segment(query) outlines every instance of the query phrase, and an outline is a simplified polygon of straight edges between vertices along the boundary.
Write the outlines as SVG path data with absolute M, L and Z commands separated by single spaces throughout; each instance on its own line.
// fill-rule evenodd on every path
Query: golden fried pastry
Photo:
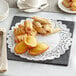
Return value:
M 65 1 L 72 2 L 72 0 L 71 0 L 67 0 Z
M 44 30 L 48 32 L 49 34 L 51 31 L 51 26 L 48 25 L 50 24 L 47 24 L 43 26 Z
M 15 36 L 15 38 L 14 39 L 16 43 L 18 43 L 24 40 L 25 37 L 26 39 L 27 34 L 23 35 Z
M 33 21 L 33 27 L 39 34 L 46 35 L 50 33 L 51 33 L 51 24 L 42 24 L 39 22 Z
M 35 36 L 31 36 L 29 35 L 25 38 L 24 39 L 24 43 L 30 48 L 36 47 L 37 45 L 37 40 Z
M 74 11 L 76 11 L 76 2 L 72 2 L 71 6 L 71 10 Z
M 29 49 L 29 54 L 34 56 L 39 55 L 45 52 L 49 47 L 46 43 L 38 43 L 36 47 Z
M 24 27 L 26 32 L 29 32 L 33 30 L 33 25 L 31 21 L 30 20 L 26 20 L 24 23 Z
M 76 0 L 63 0 L 62 3 L 65 7 L 70 8 L 70 10 L 75 11 L 76 11 Z
M 76 0 L 71 0 L 72 2 L 76 2 Z
M 44 34 L 43 35 L 47 34 L 47 33 L 44 29 L 39 27 L 33 26 L 36 31 L 40 34 Z
M 40 22 L 33 21 L 33 25 L 39 28 L 39 27 L 42 28 L 42 26 Z
M 68 0 L 63 0 L 62 4 L 66 7 L 69 8 L 71 6 L 71 2 Z
M 37 31 L 33 28 L 33 29 L 30 33 L 30 35 L 35 36 L 37 35 Z
M 36 21 L 41 23 L 42 24 L 47 24 L 51 22 L 48 20 L 48 19 L 36 16 L 32 17 L 32 19 L 34 19 Z
M 60 31 L 60 28 L 51 28 L 51 34 L 56 33 Z
M 19 28 L 23 28 L 24 30 L 24 25 L 20 24 L 18 26 Z
M 24 26 L 20 25 L 19 26 L 19 27 L 14 29 L 14 34 L 15 36 L 20 35 L 24 35 L 25 33 Z
M 28 52 L 28 46 L 26 45 L 25 44 L 22 40 L 20 43 L 16 44 L 14 49 L 16 54 L 22 54 L 26 52 L 27 50 Z
M 24 32 L 25 32 L 24 26 L 20 24 L 18 27 L 20 28 L 21 32 L 25 34 Z

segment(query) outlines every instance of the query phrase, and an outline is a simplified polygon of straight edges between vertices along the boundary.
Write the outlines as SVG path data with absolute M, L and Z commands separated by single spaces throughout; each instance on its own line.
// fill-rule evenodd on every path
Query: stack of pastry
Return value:
M 58 27 L 52 28 L 53 25 L 52 24 L 48 19 L 40 17 L 34 16 L 33 18 L 32 16 L 32 21 L 30 20 L 25 20 L 23 24 L 18 25 L 18 27 L 14 28 L 14 39 L 16 44 L 14 50 L 15 48 L 15 53 L 18 54 L 22 54 L 27 52 L 31 55 L 36 56 L 34 55 L 39 55 L 45 52 L 49 47 L 46 43 L 42 42 L 38 42 L 36 38 L 37 33 L 38 34 L 42 35 L 46 35 L 45 36 L 49 34 L 53 34 L 60 31 L 60 28 Z
M 33 17 L 32 18 L 33 21 L 27 20 L 24 21 L 24 24 L 17 25 L 19 26 L 14 29 L 15 41 L 17 43 L 23 40 L 26 34 L 28 35 L 35 36 L 38 34 L 45 35 L 52 34 L 57 32 L 60 31 L 60 27 L 59 29 L 58 27 L 52 28 L 53 25 L 52 24 L 48 19 L 40 17 L 35 16 Z
M 73 11 L 76 11 L 76 0 L 63 0 L 62 3 L 65 7 L 69 8 Z
M 56 32 L 60 31 L 60 28 L 52 28 L 52 26 L 53 26 L 51 21 L 45 18 L 41 18 L 41 17 L 34 16 L 33 18 L 32 16 L 33 22 L 33 27 L 37 32 L 38 33 L 42 35 L 46 35 L 56 33 Z

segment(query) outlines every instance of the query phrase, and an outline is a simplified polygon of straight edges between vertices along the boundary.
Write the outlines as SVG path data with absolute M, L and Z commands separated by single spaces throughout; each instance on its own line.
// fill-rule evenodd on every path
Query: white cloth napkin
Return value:
M 6 33 L 4 28 L 0 28 L 0 72 L 4 72 L 7 71 L 7 55 L 6 42 Z

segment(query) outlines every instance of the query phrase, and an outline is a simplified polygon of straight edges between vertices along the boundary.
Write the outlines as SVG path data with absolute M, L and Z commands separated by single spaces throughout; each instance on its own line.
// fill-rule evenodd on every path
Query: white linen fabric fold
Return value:
M 0 72 L 4 72 L 7 71 L 7 55 L 6 42 L 6 33 L 4 28 L 0 28 Z

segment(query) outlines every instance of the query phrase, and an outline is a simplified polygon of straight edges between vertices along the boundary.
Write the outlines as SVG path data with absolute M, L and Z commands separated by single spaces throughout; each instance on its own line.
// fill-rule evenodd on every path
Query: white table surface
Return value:
M 60 66 L 51 65 L 43 64 L 34 63 L 26 62 L 21 62 L 8 60 L 8 71 L 6 73 L 2 74 L 0 74 L 0 76 L 3 76 L 1 75 L 6 76 L 76 76 L 76 25 L 75 27 L 73 39 L 73 43 L 72 44 L 70 57 L 69 62 L 69 66 L 68 67 Z M 5 27 L 8 33 L 9 26 L 10 27 L 13 16 L 30 16 L 37 15 L 49 18 L 50 17 L 52 19 L 58 19 L 67 20 L 76 21 L 76 15 L 68 14 L 64 13 L 66 14 L 58 13 L 50 13 L 44 12 L 36 13 L 32 14 L 24 13 L 15 8 L 10 8 L 10 12 L 8 18 L 2 22 L 0 22 L 0 27 Z

